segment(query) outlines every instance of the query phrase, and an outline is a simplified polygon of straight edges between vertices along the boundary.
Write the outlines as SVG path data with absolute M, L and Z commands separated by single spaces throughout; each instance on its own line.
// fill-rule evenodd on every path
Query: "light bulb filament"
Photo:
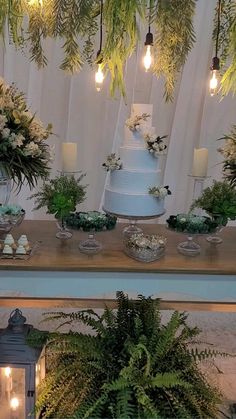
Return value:
M 10 401 L 10 405 L 11 409 L 15 411 L 19 406 L 20 402 L 19 404 L 19 399 L 17 397 L 13 397 Z
M 210 86 L 209 84 L 210 90 L 210 95 L 212 96 L 216 94 L 218 85 L 218 77 L 217 79 L 218 74 L 217 70 L 212 70 L 212 76 L 210 80 Z
M 6 367 L 4 370 L 5 375 L 8 379 L 10 377 L 11 373 L 11 368 L 10 367 Z
M 100 63 L 99 62 L 97 72 L 95 74 L 95 80 L 96 90 L 99 91 L 101 90 L 102 84 L 104 80 L 104 75 L 102 69 L 102 64 Z
M 151 47 L 152 47 L 151 45 L 147 45 L 146 50 L 146 52 L 144 56 L 143 61 L 146 73 L 149 70 L 152 64 L 152 62 L 153 58 L 152 60 Z

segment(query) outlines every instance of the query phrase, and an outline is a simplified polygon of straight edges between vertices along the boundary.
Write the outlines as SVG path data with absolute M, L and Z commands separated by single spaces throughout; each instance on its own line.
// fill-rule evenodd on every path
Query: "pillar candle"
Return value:
M 205 148 L 200 148 L 198 149 L 194 149 L 193 167 L 192 171 L 192 175 L 198 177 L 205 177 L 207 176 L 208 164 L 208 150 Z
M 77 143 L 69 142 L 65 142 L 67 143 L 62 143 L 62 171 L 65 172 L 75 172 L 78 170 L 77 163 Z

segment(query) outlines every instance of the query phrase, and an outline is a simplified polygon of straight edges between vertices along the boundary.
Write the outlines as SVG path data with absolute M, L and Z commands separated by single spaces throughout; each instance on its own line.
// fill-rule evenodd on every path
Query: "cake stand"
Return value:
M 123 229 L 123 235 L 127 237 L 129 237 L 134 234 L 141 233 L 144 231 L 141 228 L 137 226 L 137 221 L 142 221 L 154 219 L 158 218 L 165 214 L 165 210 L 160 214 L 153 215 L 147 216 L 125 215 L 107 211 L 104 207 L 103 209 L 104 212 L 110 215 L 116 216 L 118 218 L 126 219 L 130 221 L 129 225 Z

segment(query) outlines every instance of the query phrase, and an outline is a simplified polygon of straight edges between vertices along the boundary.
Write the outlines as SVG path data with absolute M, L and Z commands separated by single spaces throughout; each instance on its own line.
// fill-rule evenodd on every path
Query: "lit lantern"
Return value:
M 33 330 L 33 326 L 25 324 L 26 319 L 18 308 L 11 313 L 6 329 L 0 329 L 0 419 L 34 419 L 35 415 L 33 413 L 37 388 L 38 385 L 45 375 L 45 357 L 43 356 L 42 349 L 30 347 L 27 343 L 27 337 L 29 332 Z

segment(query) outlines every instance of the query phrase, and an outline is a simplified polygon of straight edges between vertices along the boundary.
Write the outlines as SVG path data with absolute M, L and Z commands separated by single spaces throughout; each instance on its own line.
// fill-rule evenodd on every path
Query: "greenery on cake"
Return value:
M 44 182 L 41 188 L 37 193 L 33 194 L 30 198 L 35 200 L 35 211 L 43 207 L 47 207 L 47 213 L 54 214 L 57 219 L 63 219 L 67 216 L 72 212 L 76 211 L 76 206 L 84 201 L 86 194 L 86 185 L 81 185 L 80 181 L 81 182 L 86 174 L 82 174 L 77 178 L 73 175 L 64 175 L 62 174 L 54 178 Z
M 183 214 L 171 215 L 166 221 L 169 228 L 179 232 L 194 234 L 202 234 L 211 233 L 215 231 L 218 225 L 216 222 L 209 217 L 202 216 L 198 216 L 191 213 L 186 214 L 184 212 Z
M 169 186 L 157 186 L 153 187 L 149 187 L 148 192 L 149 190 L 149 194 L 154 196 L 155 197 L 160 199 L 164 199 L 167 195 L 171 195 L 172 194 L 169 188 Z
M 150 153 L 155 157 L 158 157 L 159 155 L 166 154 L 167 146 L 163 140 L 165 138 L 167 138 L 167 135 L 161 136 L 157 136 L 147 132 L 144 135 L 144 140 L 145 138 L 147 148 Z
M 68 226 L 75 229 L 80 229 L 84 231 L 89 231 L 93 230 L 95 231 L 112 230 L 116 226 L 117 217 L 107 214 L 96 211 L 90 211 L 88 212 L 76 212 L 67 216 L 65 220 L 67 225 Z
M 102 314 L 89 310 L 70 313 L 49 313 L 50 319 L 57 320 L 72 327 L 80 324 L 88 326 L 94 331 L 85 333 L 73 331 L 66 333 L 34 333 L 30 337 L 31 344 L 40 345 L 46 340 L 47 374 L 39 389 L 36 407 L 42 418 L 112 418 L 116 419 L 159 418 L 165 419 L 174 418 L 217 418 L 221 396 L 217 388 L 208 382 L 200 368 L 199 361 L 218 355 L 226 355 L 208 349 L 198 350 L 193 347 L 200 330 L 188 326 L 186 313 L 173 312 L 168 322 L 162 322 L 159 300 L 139 296 L 137 301 L 131 300 L 122 292 L 117 292 L 117 309 L 106 308 Z
M 45 179 L 48 175 L 50 169 L 49 165 L 51 158 L 49 147 L 45 141 L 51 133 L 52 126 L 50 124 L 44 129 L 42 123 L 35 115 L 31 113 L 27 106 L 24 94 L 17 89 L 14 84 L 8 86 L 4 80 L 0 78 L 0 170 L 13 180 L 20 189 L 25 180 L 31 189 L 36 185 L 39 178 Z
M 121 170 L 123 165 L 120 158 L 116 156 L 116 153 L 110 153 L 112 154 L 108 155 L 106 160 L 102 165 L 103 168 L 108 172 L 108 171 Z
M 138 131 L 140 131 L 142 123 L 147 121 L 150 117 L 151 115 L 147 113 L 143 113 L 140 115 L 131 115 L 131 117 L 127 119 L 125 124 L 129 129 L 129 130 L 133 132 Z
M 236 189 L 230 184 L 226 181 L 217 181 L 213 180 L 213 185 L 204 189 L 201 196 L 192 203 L 191 209 L 200 208 L 207 212 L 213 219 L 219 225 L 225 226 L 229 220 L 236 220 Z
M 224 159 L 223 166 L 223 170 L 224 178 L 230 182 L 233 186 L 236 186 L 236 125 L 233 125 L 230 133 L 225 135 L 221 138 L 218 140 L 225 140 L 225 145 L 221 147 L 217 150 L 223 155 Z

